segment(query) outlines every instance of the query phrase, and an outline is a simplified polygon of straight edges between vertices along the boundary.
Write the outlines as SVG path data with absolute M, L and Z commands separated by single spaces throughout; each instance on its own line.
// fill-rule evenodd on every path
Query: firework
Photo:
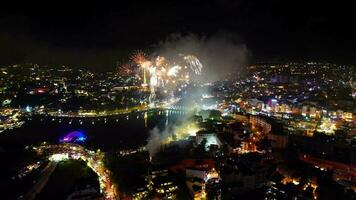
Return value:
M 179 65 L 176 65 L 172 67 L 168 70 L 167 75 L 168 76 L 172 76 L 176 77 L 181 68 Z
M 120 74 L 122 76 L 130 76 L 134 74 L 135 72 L 134 68 L 129 64 L 128 63 L 124 63 L 119 66 L 118 67 L 118 74 Z
M 163 57 L 159 56 L 158 55 L 155 62 L 156 66 L 165 66 L 167 64 L 167 60 Z
M 192 55 L 188 55 L 183 57 L 186 62 L 187 62 L 191 69 L 192 70 L 197 74 L 200 74 L 203 66 L 202 65 L 198 58 Z
M 139 50 L 137 50 L 132 54 L 131 59 L 135 64 L 142 68 L 143 79 L 143 83 L 142 85 L 145 89 L 147 86 L 147 71 L 151 65 L 151 63 L 150 61 L 146 59 L 146 55 L 143 51 Z
M 144 62 L 146 61 L 146 55 L 143 51 L 139 50 L 138 50 L 134 52 L 131 57 L 131 60 L 138 65 L 140 65 Z
M 171 61 L 162 56 L 158 56 L 148 60 L 148 56 L 142 51 L 135 51 L 131 58 L 132 61 L 141 68 L 141 72 L 143 73 L 143 82 L 142 86 L 149 86 L 150 94 L 149 101 L 151 105 L 154 104 L 156 97 L 156 93 L 159 88 L 163 88 L 165 93 L 169 94 L 172 98 L 174 90 L 178 88 L 182 85 L 186 86 L 190 80 L 191 74 L 200 75 L 203 67 L 201 63 L 197 57 L 193 55 L 184 55 L 180 54 L 178 57 L 178 60 Z

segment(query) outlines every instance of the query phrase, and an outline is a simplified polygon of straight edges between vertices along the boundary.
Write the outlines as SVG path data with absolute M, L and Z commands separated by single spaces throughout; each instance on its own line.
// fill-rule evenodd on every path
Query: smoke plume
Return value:
M 150 156 L 152 157 L 157 153 L 159 152 L 162 142 L 162 135 L 157 127 L 156 127 L 151 130 L 150 129 L 149 136 L 147 146 L 148 151 Z
M 247 64 L 249 54 L 249 50 L 247 48 L 238 38 L 231 34 L 224 32 L 219 33 L 208 37 L 191 34 L 185 35 L 176 34 L 172 35 L 157 45 L 156 52 L 159 55 L 174 61 L 177 56 L 188 55 L 193 55 L 197 57 L 203 65 L 202 74 L 191 78 L 194 80 L 204 82 L 211 82 L 223 80 L 229 75 L 237 73 L 242 73 L 241 67 Z M 157 128 L 151 129 L 147 146 L 150 156 L 153 156 L 160 151 L 162 145 L 167 144 L 172 141 L 182 139 L 192 134 L 191 130 L 198 127 L 190 127 L 192 123 L 191 115 L 187 115 L 181 119 L 182 124 L 172 124 L 167 126 L 164 130 L 160 130 Z M 183 96 L 179 104 L 183 110 L 190 110 L 186 108 L 194 108 L 194 104 L 201 105 L 200 99 L 203 94 L 209 93 L 208 88 L 201 87 L 197 87 Z M 175 60 L 179 63 L 179 58 Z
M 199 129 L 196 123 L 191 119 L 192 115 L 190 114 L 188 115 L 183 115 L 180 119 L 176 119 L 175 122 L 176 123 L 168 124 L 164 129 L 160 130 L 160 129 L 156 127 L 152 129 L 149 133 L 149 137 L 147 142 L 147 146 L 146 146 L 151 157 L 153 157 L 160 151 L 162 146 L 170 144 L 171 142 L 181 140 L 194 135 Z
M 245 44 L 242 43 L 235 35 L 225 32 L 220 32 L 209 37 L 194 35 L 196 34 L 189 34 L 184 36 L 180 34 L 173 34 L 164 41 L 160 42 L 157 49 L 157 53 L 166 57 L 173 57 L 180 54 L 191 54 L 197 56 L 203 65 L 202 76 L 194 77 L 196 79 L 205 82 L 212 82 L 222 80 L 226 78 L 226 76 L 235 73 L 241 73 L 241 67 L 247 64 L 250 53 Z

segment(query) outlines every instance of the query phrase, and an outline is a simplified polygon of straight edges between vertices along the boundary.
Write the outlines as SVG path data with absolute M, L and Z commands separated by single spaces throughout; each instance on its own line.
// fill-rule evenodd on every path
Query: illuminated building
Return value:
M 198 131 L 196 134 L 196 143 L 199 144 L 204 140 L 206 140 L 205 148 L 208 149 L 210 145 L 217 145 L 219 148 L 222 144 L 221 142 L 215 133 L 208 132 L 204 131 Z
M 61 153 L 59 154 L 54 154 L 49 157 L 49 160 L 56 162 L 62 161 L 64 160 L 68 160 L 69 158 L 69 157 L 68 153 L 63 154 Z
M 174 179 L 168 171 L 167 169 L 162 169 L 156 168 L 158 169 L 151 169 L 149 176 L 149 183 L 150 187 L 156 191 L 160 199 L 174 199 L 176 198 L 176 194 L 178 187 L 175 183 Z
M 317 117 L 316 108 L 314 107 L 310 107 L 309 112 L 309 116 L 312 118 L 316 118 Z
M 207 198 L 207 194 L 206 187 L 210 182 L 215 183 L 219 183 L 220 179 L 220 175 L 219 174 L 215 169 L 216 168 L 210 168 L 206 166 L 206 167 L 187 168 L 185 171 L 187 180 L 186 183 L 187 186 L 193 199 L 202 199 L 202 200 Z
M 60 137 L 60 142 L 63 143 L 69 143 L 67 142 L 73 143 L 80 142 L 78 143 L 84 142 L 87 138 L 87 136 L 82 132 L 78 131 L 74 131 L 72 132 L 71 132 L 67 134 L 61 138 Z
M 319 126 L 317 127 L 317 131 L 320 132 L 322 132 L 328 135 L 330 135 L 334 134 L 336 129 L 337 129 L 336 124 L 336 123 L 332 121 L 328 118 L 322 118 L 322 119 Z
M 267 121 L 260 117 L 256 116 L 250 116 L 250 120 L 249 121 L 252 125 L 253 128 L 254 126 L 262 128 L 263 133 L 267 134 L 268 133 L 271 131 L 272 126 Z
M 307 116 L 308 114 L 308 106 L 303 106 L 302 109 L 302 114 L 303 116 Z
M 0 133 L 8 129 L 11 129 L 21 127 L 24 123 L 25 125 L 25 121 L 21 120 L 20 120 L 22 116 L 24 116 L 25 113 L 18 109 L 14 109 L 6 108 L 0 110 Z
M 344 112 L 342 116 L 342 118 L 346 121 L 347 121 L 351 122 L 353 119 L 353 113 L 351 112 Z
M 207 196 L 205 190 L 205 184 L 204 180 L 197 178 L 192 178 L 186 181 L 186 185 L 192 198 L 192 199 L 197 200 L 206 200 L 207 198 Z
M 208 168 L 187 168 L 186 171 L 186 177 L 191 178 L 196 177 L 201 179 L 205 181 L 206 182 L 210 180 L 211 179 L 220 179 L 220 175 L 219 174 L 215 169 L 215 168 L 210 169 Z
M 318 168 L 322 170 L 328 170 L 333 171 L 333 178 L 336 180 L 347 180 L 355 182 L 356 180 L 356 173 L 355 168 L 356 170 L 356 165 L 354 164 L 346 164 L 329 160 L 322 159 L 308 155 L 304 154 L 299 156 L 299 159 L 307 163 L 309 163 Z
M 296 172 L 296 170 L 293 170 L 284 165 L 279 165 L 276 170 L 278 172 L 285 177 L 281 180 L 282 184 L 293 183 L 295 185 L 299 185 L 301 177 L 297 177 L 295 176 Z
M 256 152 L 257 148 L 255 144 L 256 143 L 254 143 L 250 141 L 242 141 L 241 144 L 241 148 L 239 152 L 239 153 L 243 154 L 252 152 Z

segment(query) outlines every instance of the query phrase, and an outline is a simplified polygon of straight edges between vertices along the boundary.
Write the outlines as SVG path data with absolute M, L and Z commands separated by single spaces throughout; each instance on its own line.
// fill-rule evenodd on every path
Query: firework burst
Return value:
M 129 76 L 134 75 L 135 71 L 133 67 L 128 63 L 124 63 L 118 66 L 118 74 L 122 76 Z
M 173 97 L 174 90 L 182 86 L 186 86 L 190 81 L 191 75 L 200 75 L 203 67 L 201 63 L 197 57 L 193 55 L 184 55 L 180 54 L 177 58 L 179 60 L 169 60 L 162 56 L 158 56 L 148 60 L 148 56 L 142 51 L 138 50 L 139 51 L 135 51 L 131 57 L 132 62 L 139 66 L 143 75 L 143 82 L 142 86 L 149 86 L 150 91 L 150 95 L 149 100 L 150 104 L 154 104 L 156 97 L 156 92 L 161 88 L 168 94 Z
M 131 55 L 130 59 L 131 57 L 131 62 L 132 60 L 135 64 L 140 65 L 146 61 L 147 61 L 146 57 L 147 57 L 145 53 L 144 52 L 140 50 L 137 50 Z

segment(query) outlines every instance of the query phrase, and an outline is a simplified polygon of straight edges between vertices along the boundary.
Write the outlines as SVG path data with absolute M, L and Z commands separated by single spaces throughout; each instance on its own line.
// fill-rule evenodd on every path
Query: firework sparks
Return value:
M 183 57 L 186 62 L 187 62 L 191 69 L 192 70 L 197 74 L 200 74 L 203 67 L 201 63 L 198 58 L 192 55 L 188 55 Z
M 138 50 L 134 52 L 131 57 L 131 60 L 138 65 L 140 65 L 144 62 L 146 61 L 146 55 L 143 51 L 139 50 Z
M 134 70 L 128 63 L 124 63 L 118 67 L 118 73 L 123 76 L 129 76 L 134 74 Z
M 177 74 L 181 68 L 179 65 L 175 65 L 177 66 L 174 66 L 168 70 L 167 75 L 168 76 L 172 76 L 176 77 L 177 75 Z
M 153 59 L 149 59 L 143 51 L 137 51 L 131 56 L 131 60 L 138 65 L 143 73 L 143 86 L 149 86 L 150 90 L 150 94 L 149 101 L 152 106 L 156 98 L 156 93 L 159 88 L 164 88 L 164 92 L 172 95 L 175 89 L 181 87 L 178 85 L 186 85 L 190 80 L 191 74 L 200 75 L 203 67 L 201 63 L 197 57 L 193 55 L 179 55 L 179 59 L 178 62 L 172 62 L 164 57 L 160 56 L 154 57 Z M 149 75 L 149 78 L 145 77 Z

